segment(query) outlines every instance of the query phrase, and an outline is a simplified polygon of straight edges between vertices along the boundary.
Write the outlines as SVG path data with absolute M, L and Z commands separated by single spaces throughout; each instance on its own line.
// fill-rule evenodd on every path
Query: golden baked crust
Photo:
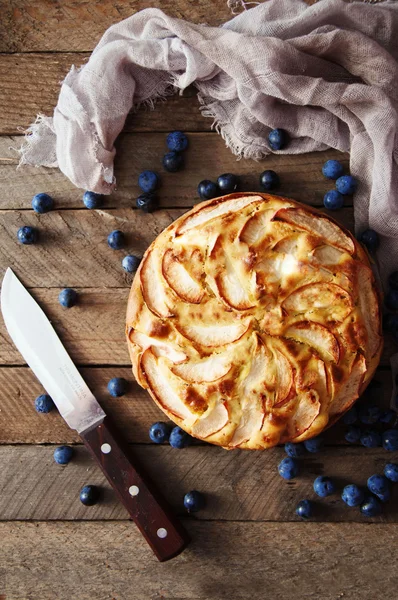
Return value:
M 132 284 L 127 313 L 127 338 L 135 377 L 168 416 L 193 436 L 227 448 L 264 449 L 288 440 L 301 441 L 318 434 L 351 407 L 371 378 L 379 361 L 382 345 L 379 297 L 366 253 L 350 234 L 326 215 L 288 199 L 259 193 L 236 193 L 200 204 L 177 220 L 161 233 L 146 252 Z

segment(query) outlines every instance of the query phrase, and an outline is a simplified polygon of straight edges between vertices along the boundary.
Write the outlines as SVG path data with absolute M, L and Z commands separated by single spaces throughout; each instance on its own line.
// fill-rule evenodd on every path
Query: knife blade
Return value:
M 65 349 L 46 315 L 15 275 L 11 269 L 7 269 L 2 285 L 1 296 L 1 309 L 8 333 L 19 351 L 47 392 L 51 396 L 61 415 L 70 427 L 78 432 L 91 453 L 95 457 L 108 480 L 114 488 L 122 502 L 150 545 L 159 560 L 165 561 L 179 554 L 186 546 L 190 539 L 182 525 L 173 514 L 165 499 L 131 457 L 128 449 L 85 382 Z

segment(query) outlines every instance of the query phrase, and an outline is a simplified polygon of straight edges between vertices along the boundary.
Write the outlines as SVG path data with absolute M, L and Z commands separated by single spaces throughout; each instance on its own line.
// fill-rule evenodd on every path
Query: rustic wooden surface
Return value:
M 333 151 L 296 156 L 272 156 L 263 161 L 236 161 L 219 136 L 211 131 L 211 119 L 202 117 L 192 88 L 154 109 L 130 114 L 117 146 L 116 173 L 119 187 L 98 211 L 87 211 L 82 204 L 82 191 L 74 188 L 58 170 L 26 167 L 16 171 L 21 134 L 39 112 L 50 114 L 55 104 L 60 84 L 71 64 L 82 65 L 107 26 L 149 5 L 161 8 L 171 15 L 217 26 L 230 17 L 225 0 L 173 1 L 63 0 L 0 0 L 0 278 L 7 266 L 12 266 L 45 310 L 100 403 L 122 429 L 137 456 L 181 516 L 183 493 L 195 487 L 206 493 L 208 506 L 196 516 L 183 519 L 194 540 L 189 549 L 171 563 L 159 565 L 74 432 L 68 429 L 56 411 L 45 416 L 35 413 L 33 401 L 43 390 L 12 345 L 0 321 L 0 600 L 56 599 L 103 600 L 242 600 L 263 598 L 325 600 L 368 600 L 396 596 L 398 564 L 394 552 L 398 521 L 397 490 L 381 518 L 365 520 L 356 509 L 345 508 L 338 494 L 317 502 L 313 522 L 300 523 L 293 512 L 297 501 L 305 497 L 313 499 L 312 480 L 322 473 L 335 477 L 340 487 L 351 482 L 363 485 L 370 473 L 381 472 L 386 461 L 398 461 L 398 454 L 346 444 L 341 422 L 325 433 L 325 450 L 301 460 L 301 477 L 287 483 L 277 475 L 276 467 L 284 452 L 279 448 L 263 453 L 237 451 L 229 452 L 200 443 L 182 451 L 149 443 L 148 426 L 163 415 L 133 379 L 124 338 L 124 315 L 131 278 L 120 267 L 125 251 L 111 251 L 106 244 L 107 234 L 116 227 L 126 231 L 129 252 L 139 255 L 165 226 L 197 202 L 196 183 L 230 170 L 241 176 L 244 190 L 258 190 L 258 175 L 267 167 L 281 174 L 281 193 L 319 207 L 329 185 L 320 172 L 325 159 L 340 158 L 347 167 L 349 157 Z M 160 211 L 146 216 L 134 209 L 138 173 L 145 168 L 157 168 L 161 174 Z M 164 173 L 160 165 L 168 130 L 184 128 L 191 139 L 184 172 L 176 174 Z M 388 337 L 376 379 L 381 382 L 380 405 L 387 408 L 391 392 L 389 357 L 397 347 Z M 83 507 L 78 500 L 79 489 L 88 482 L 102 486 L 103 502 L 93 507 Z M 45 215 L 33 214 L 30 204 L 33 194 L 44 191 L 54 196 L 57 210 Z M 27 223 L 40 229 L 40 244 L 27 248 L 16 244 L 16 230 Z M 66 467 L 57 466 L 51 458 L 56 444 L 73 444 L 76 458 Z M 122 375 L 130 381 L 129 391 L 123 398 L 111 398 L 105 388 L 109 378 Z M 58 292 L 66 285 L 79 290 L 79 305 L 67 311 L 58 304 Z M 334 216 L 353 230 L 352 202 Z

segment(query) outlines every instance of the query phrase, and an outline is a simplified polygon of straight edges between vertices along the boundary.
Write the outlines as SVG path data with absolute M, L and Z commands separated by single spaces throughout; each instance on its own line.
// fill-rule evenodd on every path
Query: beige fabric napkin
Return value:
M 356 229 L 374 228 L 382 237 L 378 260 L 383 277 L 398 267 L 397 136 L 398 81 L 398 3 L 389 1 L 375 5 L 339 0 L 322 0 L 309 8 L 302 0 L 269 0 L 240 14 L 220 28 L 195 24 L 169 17 L 157 9 L 144 10 L 109 28 L 85 65 L 80 70 L 73 67 L 63 83 L 53 118 L 40 116 L 30 129 L 22 151 L 21 163 L 59 167 L 76 186 L 108 195 L 115 186 L 113 163 L 115 152 L 114 143 L 132 106 L 144 102 L 150 102 L 166 94 L 170 84 L 181 90 L 191 84 L 197 85 L 204 114 L 213 117 L 215 125 L 233 152 L 240 156 L 259 159 L 269 154 L 267 135 L 270 128 L 283 127 L 293 139 L 283 153 L 298 153 L 334 148 L 351 153 L 350 172 L 359 179 L 359 187 L 355 197 Z

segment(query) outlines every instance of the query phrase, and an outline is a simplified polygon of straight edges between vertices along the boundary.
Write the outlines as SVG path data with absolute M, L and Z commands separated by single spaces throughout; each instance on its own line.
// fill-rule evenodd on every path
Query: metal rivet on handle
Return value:
M 131 496 L 137 496 L 139 493 L 139 487 L 135 485 L 131 485 L 133 486 L 130 486 L 128 491 Z
M 160 528 L 157 530 L 157 534 L 159 538 L 166 538 L 168 534 L 167 530 L 164 528 Z
M 111 448 L 110 444 L 106 443 L 105 443 L 101 445 L 101 449 L 102 453 L 107 454 L 111 452 Z

